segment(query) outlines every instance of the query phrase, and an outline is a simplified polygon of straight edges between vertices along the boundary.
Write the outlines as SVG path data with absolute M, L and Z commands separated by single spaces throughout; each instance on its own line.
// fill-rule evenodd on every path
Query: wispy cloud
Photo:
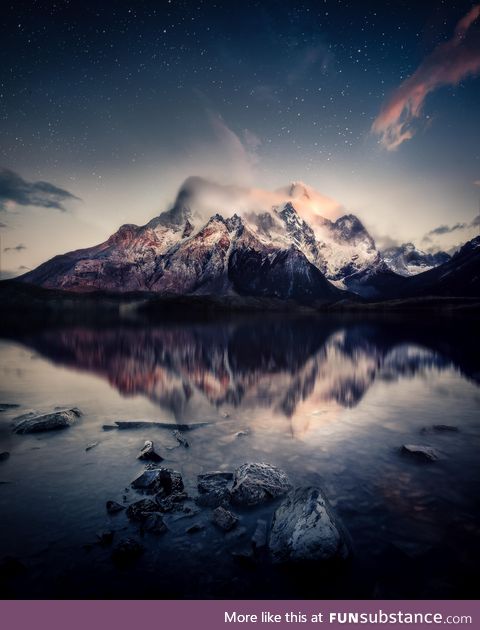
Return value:
M 251 131 L 247 129 L 243 130 L 243 141 L 226 123 L 220 114 L 209 109 L 207 113 L 210 124 L 220 146 L 219 148 L 228 164 L 234 180 L 242 182 L 250 182 L 253 178 L 253 169 L 259 160 L 258 149 L 261 145 L 261 140 Z
M 426 236 L 430 236 L 439 235 L 449 234 L 458 230 L 462 230 L 467 227 L 467 223 L 457 223 L 451 226 L 445 225 L 441 225 L 435 228 L 428 232 Z
M 17 252 L 19 252 L 23 250 L 25 250 L 28 248 L 23 244 L 19 244 L 17 245 L 12 247 L 8 247 L 4 248 L 4 252 L 12 251 Z
M 68 191 L 44 181 L 28 182 L 15 172 L 8 169 L 0 169 L 0 211 L 4 211 L 17 205 L 24 206 L 32 206 L 57 209 L 63 212 L 68 211 L 64 203 L 73 200 L 78 200 L 80 199 Z
M 399 86 L 384 106 L 372 126 L 372 131 L 380 137 L 380 143 L 388 150 L 394 150 L 405 141 L 410 139 L 415 135 L 418 120 L 421 118 L 424 101 L 429 94 L 441 86 L 456 85 L 464 78 L 478 74 L 480 70 L 480 38 L 471 25 L 480 17 L 480 4 L 477 4 L 459 21 L 451 39 L 438 45 L 423 61 L 414 73 Z

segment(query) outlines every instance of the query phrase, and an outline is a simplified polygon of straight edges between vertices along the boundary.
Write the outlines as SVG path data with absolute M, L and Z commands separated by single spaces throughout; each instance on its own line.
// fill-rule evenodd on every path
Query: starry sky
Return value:
M 382 246 L 412 240 L 423 248 L 452 248 L 478 233 L 480 186 L 480 7 L 473 2 L 451 0 L 430 2 L 318 0 L 310 2 L 281 0 L 226 2 L 176 0 L 100 3 L 59 0 L 55 2 L 6 0 L 0 9 L 2 60 L 0 67 L 0 210 L 2 272 L 19 273 L 58 253 L 101 242 L 124 222 L 142 224 L 169 206 L 184 179 L 196 174 L 220 183 L 274 190 L 298 179 L 360 217 Z

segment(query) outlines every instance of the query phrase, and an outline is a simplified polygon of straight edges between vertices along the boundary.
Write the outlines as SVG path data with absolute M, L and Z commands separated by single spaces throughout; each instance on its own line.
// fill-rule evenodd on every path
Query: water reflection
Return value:
M 430 370 L 456 369 L 471 381 L 479 382 L 478 355 L 473 341 L 475 335 L 469 323 L 444 322 L 402 323 L 386 320 L 368 322 L 340 321 L 327 318 L 294 318 L 289 320 L 239 321 L 211 324 L 100 328 L 72 328 L 48 330 L 23 338 L 22 342 L 57 364 L 92 373 L 104 378 L 124 396 L 144 396 L 181 421 L 193 417 L 203 403 L 221 411 L 230 408 L 267 409 L 292 419 L 301 407 L 302 414 L 318 415 L 327 409 L 356 407 L 376 380 L 393 381 L 401 378 L 418 376 Z

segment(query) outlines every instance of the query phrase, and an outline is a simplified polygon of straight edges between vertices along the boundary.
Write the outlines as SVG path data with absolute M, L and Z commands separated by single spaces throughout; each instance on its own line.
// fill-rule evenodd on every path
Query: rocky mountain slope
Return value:
M 299 185 L 292 185 L 290 200 L 263 210 L 245 211 L 241 214 L 200 212 L 192 206 L 187 181 L 181 189 L 172 208 L 142 226 L 126 224 L 100 245 L 57 256 L 24 275 L 18 280 L 43 287 L 78 292 L 104 291 L 115 292 L 147 292 L 163 295 L 234 295 L 275 298 L 305 303 L 332 302 L 350 296 L 349 291 L 367 298 L 378 298 L 402 290 L 406 276 L 441 263 L 444 255 L 423 254 L 409 244 L 382 254 L 378 250 L 373 239 L 356 215 L 347 214 L 334 221 L 316 215 L 306 220 L 302 211 L 302 196 L 309 195 L 306 189 L 299 198 Z

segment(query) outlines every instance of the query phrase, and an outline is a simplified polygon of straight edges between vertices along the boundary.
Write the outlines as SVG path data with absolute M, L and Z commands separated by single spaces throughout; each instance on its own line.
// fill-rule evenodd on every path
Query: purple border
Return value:
M 340 601 L 262 600 L 217 600 L 213 601 L 197 600 L 174 600 L 160 601 L 144 600 L 98 601 L 88 600 L 56 601 L 50 600 L 30 601 L 5 601 L 1 603 L 1 628 L 7 630 L 83 630 L 87 629 L 116 630 L 164 630 L 180 630 L 198 627 L 207 630 L 225 630 L 229 628 L 314 628 L 399 628 L 432 629 L 439 625 L 476 630 L 480 629 L 480 602 L 473 600 L 445 601 L 429 600 L 416 601 L 406 600 L 377 600 L 373 601 L 345 600 Z M 436 622 L 424 623 L 387 622 L 379 623 L 342 623 L 329 621 L 329 613 L 379 613 L 428 613 L 441 615 Z M 258 622 L 236 623 L 225 623 L 225 612 L 257 614 Z M 309 621 L 305 623 L 286 623 L 283 616 L 288 612 L 307 614 Z M 282 615 L 282 622 L 261 623 L 261 611 Z M 323 622 L 310 622 L 310 616 L 323 612 Z M 467 616 L 471 618 L 460 620 L 456 623 L 446 619 L 450 616 Z

